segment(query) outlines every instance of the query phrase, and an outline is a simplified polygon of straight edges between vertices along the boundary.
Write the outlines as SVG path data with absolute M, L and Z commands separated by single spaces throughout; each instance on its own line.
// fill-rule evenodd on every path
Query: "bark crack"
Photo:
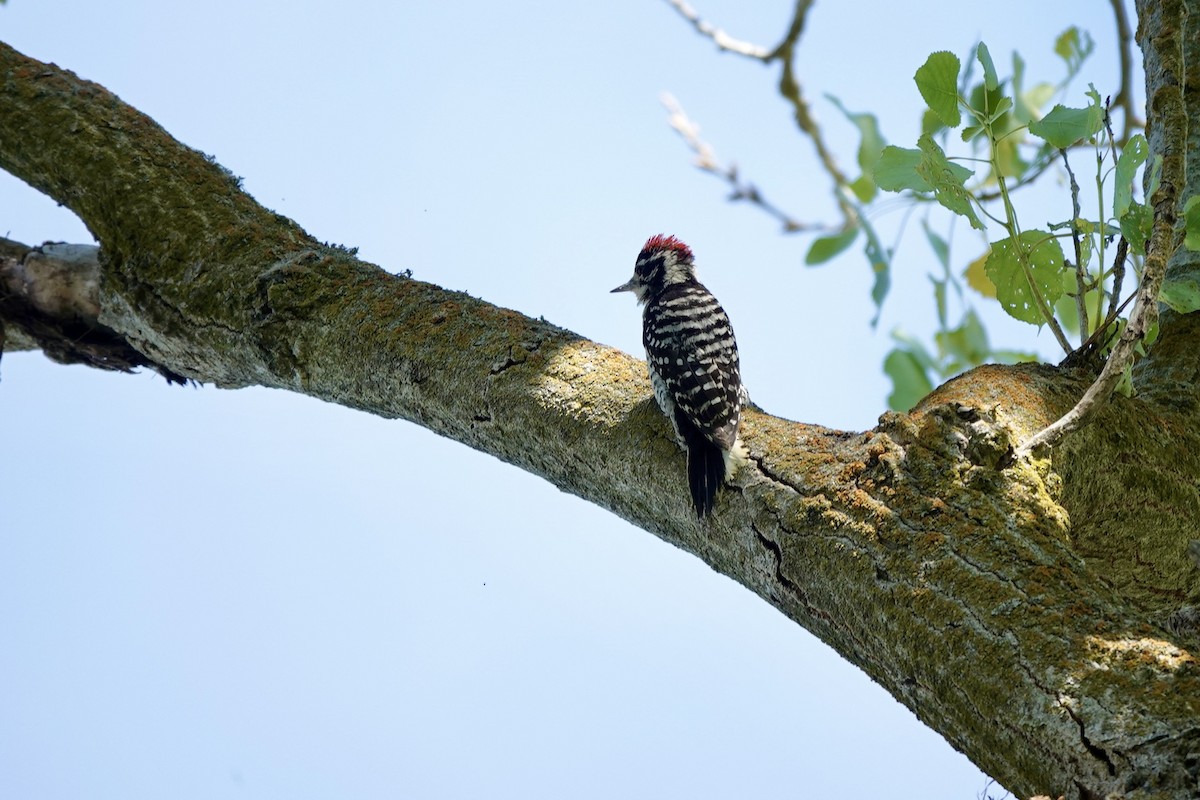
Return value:
M 836 621 L 832 615 L 812 604 L 806 591 L 787 576 L 783 570 L 784 551 L 778 543 L 762 533 L 755 524 L 751 522 L 750 527 L 762 545 L 771 553 L 775 565 L 774 577 L 778 584 L 792 594 L 805 610 L 810 617 L 817 618 L 830 625 L 835 625 Z
M 1079 716 L 1071 706 L 1071 701 L 1061 696 L 1058 702 L 1078 727 L 1080 740 L 1086 750 L 1094 757 L 1104 764 L 1109 776 L 1115 776 L 1117 771 L 1114 763 L 1107 750 L 1097 745 L 1088 737 L 1083 719 Z M 1085 788 L 1080 784 L 1081 789 Z

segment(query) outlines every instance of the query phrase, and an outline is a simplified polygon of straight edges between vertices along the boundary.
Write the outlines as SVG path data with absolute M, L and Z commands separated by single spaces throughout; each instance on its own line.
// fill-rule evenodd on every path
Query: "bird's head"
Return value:
M 612 292 L 632 291 L 640 304 L 662 292 L 668 286 L 695 281 L 694 257 L 690 248 L 676 237 L 659 234 L 650 238 L 643 247 L 637 259 L 633 276 L 629 281 L 616 288 Z

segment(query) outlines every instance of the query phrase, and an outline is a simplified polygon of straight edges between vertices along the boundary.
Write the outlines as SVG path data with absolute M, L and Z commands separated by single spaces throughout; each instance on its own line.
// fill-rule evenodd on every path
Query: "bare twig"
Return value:
M 767 63 L 781 61 L 783 66 L 779 85 L 781 94 L 792 104 L 797 125 L 813 142 L 820 162 L 833 181 L 833 195 L 844 219 L 839 228 L 846 229 L 858 224 L 858 212 L 846 195 L 849 180 L 838 166 L 820 131 L 794 73 L 794 54 L 813 0 L 798 0 L 787 33 L 778 45 L 771 50 L 733 38 L 720 29 L 703 20 L 693 8 L 682 0 L 666 0 L 669 4 L 701 34 L 713 40 L 721 50 L 732 52 Z M 712 150 L 693 136 L 697 126 L 685 117 L 677 119 L 678 102 L 663 100 L 672 112 L 671 124 L 685 139 L 697 154 L 700 168 L 724 178 L 733 188 L 732 198 L 749 200 L 783 222 L 786 231 L 790 232 L 828 227 L 799 223 L 778 209 L 763 201 L 756 187 L 739 181 L 735 168 L 721 168 L 712 157 Z
M 1069 355 L 1073 349 L 1061 325 L 1053 313 L 1053 309 L 1039 293 L 1035 295 L 1039 306 L 1042 310 L 1045 323 L 1060 345 L 1065 353 Z M 1033 287 L 1031 274 L 1026 266 L 1026 273 L 1027 279 L 1031 281 L 1030 286 Z
M 1158 320 L 1157 298 L 1161 287 L 1171 249 L 1175 219 L 1174 211 L 1170 207 L 1174 200 L 1173 194 L 1158 210 L 1153 237 L 1148 247 L 1140 285 L 1136 295 L 1135 304 L 1121 337 L 1114 346 L 1100 375 L 1071 410 L 1061 418 L 1033 436 L 1018 448 L 1016 457 L 1025 457 L 1040 447 L 1053 447 L 1067 434 L 1081 427 L 1094 412 L 1106 402 L 1134 359 L 1137 347 Z M 1123 239 L 1118 245 L 1118 257 L 1124 256 L 1127 245 Z
M 1081 213 L 1079 198 L 1079 186 L 1069 164 L 1066 149 L 1060 149 L 1061 156 L 1070 181 L 1073 216 L 1071 222 L 1071 230 L 1074 248 L 1075 267 L 1077 291 L 1075 299 L 1080 329 L 1080 338 L 1081 342 L 1087 337 L 1089 329 L 1089 319 L 1086 304 L 1087 283 L 1086 278 L 1086 266 L 1082 262 L 1082 251 L 1078 223 Z
M 1026 457 L 1041 447 L 1053 447 L 1066 435 L 1082 426 L 1093 413 L 1106 402 L 1128 368 L 1133 362 L 1137 346 L 1157 320 L 1157 295 L 1162 283 L 1162 274 L 1165 270 L 1166 254 L 1153 260 L 1159 263 L 1151 273 L 1151 258 L 1147 258 L 1142 282 L 1128 323 L 1109 356 L 1100 375 L 1071 410 L 1061 418 L 1034 435 L 1017 449 L 1017 458 Z
M 1112 268 L 1113 278 L 1113 286 L 1109 301 L 1109 307 L 1103 325 L 1106 326 L 1116 319 L 1118 312 L 1118 303 L 1125 274 L 1125 264 L 1128 254 L 1128 240 L 1122 235 L 1118 240 Z
M 1116 22 L 1118 37 L 1121 81 L 1119 90 L 1113 99 L 1113 104 L 1121 107 L 1123 112 L 1123 132 L 1120 141 L 1122 147 L 1129 139 L 1133 127 L 1145 128 L 1145 122 L 1137 114 L 1134 108 L 1132 88 L 1132 78 L 1133 66 L 1132 51 L 1133 37 L 1123 0 L 1110 0 Z
M 666 0 L 669 4 L 701 34 L 711 39 L 720 50 L 734 53 L 766 62 L 771 60 L 773 54 L 764 47 L 733 38 L 724 31 L 704 21 L 695 9 L 682 0 Z
M 1109 150 L 1112 158 L 1114 171 L 1119 164 L 1119 155 L 1117 151 L 1117 141 L 1112 129 L 1111 112 L 1113 101 L 1112 97 L 1106 97 L 1104 108 L 1103 121 L 1103 125 L 1108 137 Z
M 695 165 L 700 169 L 724 180 L 731 188 L 730 200 L 745 200 L 757 206 L 782 223 L 784 232 L 788 233 L 828 229 L 824 225 L 800 222 L 764 198 L 755 185 L 743 180 L 735 165 L 724 166 L 718 160 L 712 147 L 700 137 L 698 125 L 690 119 L 677 100 L 671 94 L 663 93 L 660 100 L 669 112 L 669 123 L 681 136 L 696 156 Z
M 1136 295 L 1131 294 L 1123 302 L 1111 309 L 1112 313 L 1098 326 L 1096 331 L 1075 351 L 1064 360 L 1060 365 L 1070 365 L 1073 361 L 1080 363 L 1097 350 L 1103 347 L 1111 337 L 1108 330 L 1112 322 L 1116 321 L 1120 313 L 1135 300 Z
M 807 14 L 812 5 L 812 0 L 798 0 L 788 33 L 772 53 L 772 59 L 782 60 L 782 69 L 779 86 L 780 93 L 792 104 L 794 118 L 798 126 L 812 141 L 821 164 L 834 182 L 834 196 L 844 219 L 844 228 L 853 227 L 858 221 L 858 213 L 846 196 L 845 191 L 850 181 L 837 165 L 832 153 L 825 143 L 824 138 L 807 102 L 795 73 L 794 62 L 796 47 L 803 32 Z
M 797 0 L 796 8 L 793 13 L 793 17 L 788 30 L 781 42 L 771 51 L 770 59 L 774 60 L 786 57 L 795 47 L 803 33 L 807 15 L 813 4 L 813 0 Z

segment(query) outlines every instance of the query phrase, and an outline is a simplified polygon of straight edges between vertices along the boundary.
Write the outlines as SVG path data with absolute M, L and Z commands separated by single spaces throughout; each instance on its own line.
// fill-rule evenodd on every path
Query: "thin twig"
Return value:
M 1119 164 L 1119 156 L 1117 150 L 1117 142 L 1113 132 L 1110 112 L 1113 102 L 1112 97 L 1106 97 L 1103 118 L 1103 125 L 1108 137 L 1109 149 L 1112 158 L 1114 171 Z
M 1117 306 L 1125 274 L 1125 264 L 1128 254 L 1128 240 L 1122 235 L 1118 240 L 1112 268 L 1113 278 L 1113 286 L 1108 309 L 1105 320 L 1103 325 L 1108 325 L 1116 318 L 1118 311 Z
M 712 40 L 720 50 L 734 53 L 766 62 L 772 59 L 772 52 L 766 48 L 758 45 L 733 38 L 721 29 L 708 23 L 702 19 L 696 10 L 682 0 L 666 0 L 669 4 L 701 34 Z
M 1060 363 L 1060 366 L 1069 364 L 1074 360 L 1084 358 L 1092 351 L 1101 347 L 1110 337 L 1106 333 L 1112 322 L 1116 320 L 1121 312 L 1136 299 L 1136 294 L 1131 294 L 1118 306 L 1113 307 L 1111 316 L 1106 316 L 1105 320 L 1098 326 L 1096 331 L 1075 351 Z
M 817 230 L 827 230 L 830 226 L 813 223 L 800 222 L 766 199 L 754 184 L 743 180 L 735 165 L 723 166 L 719 161 L 712 147 L 700 137 L 698 125 L 690 119 L 677 100 L 668 93 L 663 93 L 660 100 L 669 112 L 669 124 L 685 141 L 696 156 L 695 165 L 700 169 L 724 180 L 731 188 L 730 200 L 745 200 L 757 206 L 782 223 L 784 232 L 790 233 Z
M 1062 417 L 1033 436 L 1017 449 L 1016 458 L 1024 458 L 1040 447 L 1053 447 L 1066 435 L 1082 426 L 1091 415 L 1106 402 L 1128 368 L 1132 364 L 1137 345 L 1144 339 L 1146 331 L 1157 321 L 1157 298 L 1151 298 L 1150 292 L 1139 291 L 1133 313 L 1129 322 L 1110 354 L 1100 375 L 1073 408 Z M 1155 295 L 1161 284 L 1161 278 L 1154 287 Z M 1143 279 L 1142 289 L 1147 288 L 1148 282 Z
M 1119 90 L 1112 100 L 1123 109 L 1123 131 L 1120 141 L 1122 146 L 1129 141 L 1132 128 L 1136 127 L 1145 128 L 1145 122 L 1135 113 L 1132 90 L 1132 78 L 1133 68 L 1132 49 L 1133 37 L 1123 0 L 1110 0 L 1116 22 L 1118 37 L 1121 81 Z
M 794 118 L 798 126 L 812 141 L 822 165 L 835 183 L 833 194 L 844 219 L 844 228 L 850 228 L 858 223 L 858 213 L 844 193 L 850 182 L 838 166 L 832 152 L 827 146 L 821 131 L 803 94 L 801 85 L 796 77 L 794 66 L 796 47 L 803 32 L 807 13 L 812 5 L 812 0 L 798 0 L 789 32 L 771 55 L 783 62 L 779 86 L 780 93 L 792 104 Z
M 803 33 L 807 15 L 813 4 L 813 0 L 798 0 L 787 32 L 779 44 L 771 50 L 730 37 L 719 28 L 705 21 L 692 7 L 682 0 L 666 0 L 669 4 L 701 34 L 713 40 L 719 48 L 767 63 L 782 61 L 782 71 L 779 87 L 782 95 L 792 104 L 797 125 L 812 141 L 822 165 L 833 181 L 833 195 L 843 218 L 840 229 L 848 229 L 858 224 L 858 212 L 846 195 L 850 181 L 838 166 L 832 152 L 826 144 L 795 75 L 794 62 L 796 48 Z M 733 188 L 732 200 L 749 200 L 780 220 L 788 232 L 831 227 L 800 223 L 763 200 L 755 186 L 740 181 L 734 168 L 723 168 L 712 159 L 711 147 L 703 151 L 698 145 L 704 144 L 693 137 L 696 126 L 687 120 L 687 128 L 677 124 L 675 112 L 679 104 L 664 101 L 672 111 L 672 126 L 683 135 L 697 155 L 699 167 L 724 178 Z
M 784 57 L 786 53 L 793 51 L 803 33 L 807 15 L 813 4 L 813 0 L 798 0 L 788 31 L 778 45 L 771 51 L 770 60 L 776 60 Z
M 1067 434 L 1081 427 L 1094 412 L 1106 402 L 1134 359 L 1137 347 L 1158 320 L 1157 299 L 1162 283 L 1171 246 L 1175 217 L 1173 211 L 1167 210 L 1174 201 L 1174 194 L 1157 212 L 1154 232 L 1144 264 L 1141 284 L 1136 295 L 1135 305 L 1123 332 L 1111 352 L 1099 376 L 1073 408 L 1062 417 L 1033 436 L 1019 447 L 1016 454 L 1018 458 L 1026 457 L 1038 448 L 1054 446 Z
M 1089 329 L 1089 319 L 1086 301 L 1087 286 L 1085 266 L 1082 262 L 1082 251 L 1078 224 L 1081 214 L 1079 199 L 1079 187 L 1073 172 L 1070 167 L 1065 148 L 1059 150 L 1070 181 L 1073 215 L 1071 223 L 1071 230 L 1074 248 L 1076 281 L 1077 287 L 1076 304 L 1079 321 L 1081 342 L 1087 337 Z
M 1053 163 L 1053 155 L 1047 155 L 1041 162 L 1034 165 L 1019 179 L 1009 186 L 1007 190 L 1010 194 L 1028 185 L 1032 185 Z M 976 197 L 981 203 L 1001 198 L 999 190 L 977 192 Z

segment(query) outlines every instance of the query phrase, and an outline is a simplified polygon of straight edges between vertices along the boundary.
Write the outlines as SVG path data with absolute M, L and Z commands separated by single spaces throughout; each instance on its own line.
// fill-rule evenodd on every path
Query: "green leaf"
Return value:
M 974 311 L 970 309 L 964 316 L 962 323 L 957 328 L 937 333 L 936 338 L 939 346 L 942 350 L 956 359 L 964 366 L 974 366 L 980 364 L 989 357 L 990 350 L 985 329 Z
M 998 87 L 999 82 L 995 68 L 989 51 L 985 44 L 981 41 L 978 45 L 976 51 L 976 56 L 984 71 L 984 81 L 987 89 L 991 90 Z
M 1083 109 L 1068 108 L 1058 104 L 1040 120 L 1029 122 L 1028 129 L 1030 133 L 1043 139 L 1052 146 L 1059 149 L 1065 149 L 1082 140 L 1090 138 L 1100 130 L 1103 120 L 1102 109 L 1095 104 Z
M 942 374 L 937 362 L 918 338 L 900 328 L 895 328 L 890 334 L 892 339 L 901 346 L 897 348 L 910 353 L 916 360 L 919 366 L 927 373 Z
M 878 192 L 878 188 L 871 175 L 864 173 L 848 185 L 850 189 L 861 203 L 868 203 L 872 201 Z
M 997 294 L 996 286 L 986 272 L 986 264 L 991 254 L 990 250 L 968 264 L 963 274 L 968 285 L 981 295 L 988 298 L 996 298 Z
M 996 159 L 1000 174 L 1010 179 L 1019 179 L 1026 174 L 1031 165 L 1022 157 L 1020 146 L 1024 137 L 1017 135 L 1007 135 L 996 143 Z
M 987 120 L 992 121 L 998 117 L 995 111 L 1001 108 L 1001 114 L 1008 109 L 1002 107 L 1006 98 L 1002 85 L 989 89 L 982 82 L 971 88 L 967 104 L 975 119 L 981 121 Z M 1007 104 L 1011 108 L 1011 99 Z
M 1055 304 L 1055 315 L 1064 331 L 1071 335 L 1076 335 L 1080 328 L 1080 320 L 1075 298 L 1064 294 Z M 1073 292 L 1074 290 L 1074 278 L 1070 278 Z
M 884 361 L 883 370 L 892 379 L 893 389 L 888 398 L 889 408 L 899 412 L 908 411 L 924 397 L 932 391 L 933 387 L 925 372 L 912 353 L 897 348 L 889 352 Z
M 1013 107 L 1013 100 L 1009 97 L 1005 96 L 1000 98 L 993 109 L 991 111 L 987 121 L 990 123 L 995 123 L 1006 113 Z
M 826 98 L 838 108 L 860 132 L 860 143 L 857 156 L 858 163 L 862 171 L 860 176 L 848 185 L 860 202 L 868 203 L 874 199 L 877 193 L 877 187 L 872 176 L 886 142 L 880 131 L 877 118 L 873 114 L 848 111 L 837 97 L 826 93 Z
M 1078 282 L 1077 275 L 1074 269 L 1064 269 L 1061 274 L 1063 293 L 1055 303 L 1055 314 L 1062 328 L 1067 332 L 1073 335 L 1079 333 L 1081 320 L 1079 316 L 1076 298 L 1078 294 Z M 1084 297 L 1085 306 L 1091 315 L 1089 322 L 1089 334 L 1093 331 L 1098 320 L 1094 316 L 1100 301 L 1097 288 L 1086 289 Z M 1086 263 L 1088 256 L 1081 259 Z M 1089 241 L 1085 238 L 1084 243 Z
M 1094 43 L 1090 35 L 1076 26 L 1072 26 L 1059 35 L 1055 43 L 1054 50 L 1066 63 L 1068 73 L 1067 77 L 1068 81 L 1076 75 L 1084 62 L 1090 56 L 1094 49 Z
M 922 135 L 918 141 L 919 152 L 921 157 L 917 168 L 918 174 L 925 178 L 935 190 L 939 182 L 946 181 L 962 186 L 973 174 L 972 170 L 959 164 L 950 161 L 943 150 L 929 135 Z M 922 174 L 923 170 L 932 173 L 943 173 L 935 176 L 937 182 Z
M 1119 221 L 1121 233 L 1129 243 L 1130 251 L 1137 255 L 1144 255 L 1146 244 L 1152 232 L 1153 218 L 1153 211 L 1147 206 L 1136 201 L 1131 203 L 1125 214 Z
M 918 150 L 897 147 L 889 145 L 883 150 L 874 170 L 874 178 L 877 185 L 884 190 L 897 192 L 907 189 L 920 192 L 932 192 L 934 187 L 918 174 L 916 170 L 922 159 L 922 153 Z
M 973 228 L 983 230 L 984 225 L 974 211 L 971 194 L 964 187 L 965 181 L 974 174 L 971 170 L 958 164 L 950 162 L 941 147 L 927 134 L 921 136 L 918 142 L 921 154 L 921 160 L 916 169 L 918 175 L 933 188 L 935 199 L 946 208 L 967 218 Z
M 886 144 L 885 140 L 881 133 L 876 116 L 869 113 L 848 111 L 837 97 L 826 93 L 826 98 L 832 102 L 858 129 L 861 137 L 857 157 L 858 163 L 864 174 L 871 174 Z
M 876 306 L 876 313 L 870 323 L 873 328 L 878 322 L 884 300 L 890 288 L 890 272 L 892 252 L 882 245 L 874 228 L 866 219 L 862 218 L 860 223 L 866 238 L 864 246 L 864 252 L 872 269 L 874 276 L 874 281 L 871 292 L 871 296 Z
M 847 249 L 855 241 L 860 229 L 856 226 L 845 231 L 832 235 L 817 238 L 810 247 L 805 259 L 805 265 L 810 266 L 817 266 L 827 262 Z
M 930 55 L 924 65 L 917 70 L 914 79 L 923 98 L 928 106 L 944 124 L 950 127 L 957 127 L 961 121 L 958 100 L 957 84 L 960 61 L 956 55 L 947 51 L 939 51 Z
M 949 161 L 941 147 L 927 134 L 923 134 L 918 141 L 919 150 L 914 150 L 889 146 L 885 148 L 876 167 L 875 179 L 880 188 L 891 191 L 900 191 L 906 189 L 922 192 L 932 191 L 939 203 L 950 210 L 967 218 L 973 228 L 983 230 L 983 225 L 973 208 L 971 195 L 964 187 L 965 181 L 974 174 L 970 169 Z
M 1200 309 L 1200 285 L 1196 278 L 1186 277 L 1178 279 L 1170 279 L 1164 280 L 1158 299 L 1166 304 L 1179 313 L 1189 313 Z
M 1086 268 L 1091 262 L 1094 246 L 1094 236 L 1090 234 L 1086 235 L 1081 235 L 1080 240 L 1080 254 L 1079 263 Z
M 945 270 L 949 270 L 949 245 L 947 241 L 931 229 L 927 220 L 922 220 L 922 225 L 927 239 L 939 262 Z
M 1015 239 L 1011 237 L 993 243 L 985 267 L 987 275 L 996 287 L 997 299 L 1008 314 L 1016 319 L 1040 326 L 1046 322 L 1038 298 L 1050 309 L 1062 294 L 1062 281 L 1060 276 L 1063 265 L 1063 253 L 1058 241 L 1048 232 L 1028 229 Z
M 1119 156 L 1117 165 L 1114 201 L 1114 216 L 1119 220 L 1124 217 L 1129 208 L 1132 201 L 1132 187 L 1135 174 L 1137 170 L 1146 160 L 1149 154 L 1149 149 L 1147 141 L 1143 135 L 1139 133 L 1131 137 Z
M 931 109 L 925 108 L 922 113 L 921 122 L 921 133 L 934 134 L 946 129 L 946 126 Z
M 1194 251 L 1200 250 L 1200 196 L 1193 195 L 1186 202 L 1184 208 L 1185 235 L 1184 243 L 1187 248 Z
M 961 138 L 964 143 L 969 142 L 984 132 L 984 127 L 980 125 L 965 126 L 961 132 Z
M 1028 124 L 1041 116 L 1041 109 L 1055 94 L 1054 86 L 1046 82 L 1041 82 L 1024 92 L 1015 93 L 1016 103 L 1014 110 L 1014 115 L 1021 124 Z
M 947 280 L 935 278 L 930 274 L 929 279 L 933 285 L 936 310 L 939 326 L 944 328 L 947 323 Z
M 1014 116 L 1019 123 L 1026 125 L 1041 116 L 1041 107 L 1053 96 L 1055 89 L 1051 84 L 1043 82 L 1037 84 L 1028 90 L 1024 89 L 1024 75 L 1025 63 L 1023 59 L 1018 53 L 1013 52 L 1013 68 L 1012 83 L 1014 103 Z
M 1123 369 L 1121 378 L 1114 388 L 1114 392 L 1118 393 L 1122 396 L 1132 398 L 1135 394 L 1135 389 L 1132 378 L 1132 364 L 1126 364 Z M 1144 356 L 1144 352 L 1138 354 Z
M 993 350 L 990 354 L 990 358 L 997 363 L 1008 364 L 1012 364 L 1026 362 L 1036 362 L 1042 360 L 1038 354 L 1024 351 L 1002 350 Z

